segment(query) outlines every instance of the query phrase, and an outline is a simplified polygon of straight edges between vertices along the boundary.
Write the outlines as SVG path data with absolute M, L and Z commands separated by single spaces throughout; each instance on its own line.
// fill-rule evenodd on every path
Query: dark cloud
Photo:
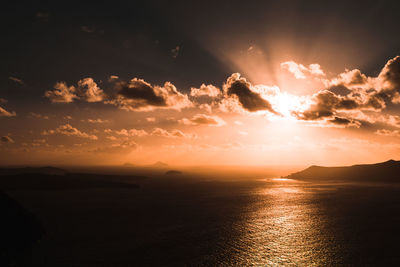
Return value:
M 245 78 L 241 77 L 239 73 L 233 73 L 227 80 L 225 86 L 226 94 L 229 96 L 237 96 L 238 100 L 242 107 L 248 111 L 253 112 L 264 110 L 266 110 L 272 113 L 277 114 L 277 113 L 272 107 L 270 103 L 265 99 L 261 97 L 261 95 L 251 90 L 252 86 L 250 82 L 248 82 Z
M 192 104 L 187 95 L 180 93 L 174 85 L 169 82 L 165 82 L 163 86 L 154 86 L 141 79 L 135 78 L 128 82 L 118 81 L 115 86 L 117 93 L 116 97 L 107 102 L 115 105 L 123 109 L 132 110 L 150 110 L 156 108 L 165 108 L 178 109 L 191 106 Z
M 388 62 L 377 77 L 368 77 L 360 72 L 358 69 L 347 71 L 338 75 L 338 77 L 328 82 L 328 89 L 320 91 L 312 96 L 312 103 L 308 109 L 302 112 L 297 112 L 293 113 L 300 119 L 305 120 L 318 120 L 326 118 L 332 118 L 339 111 L 361 111 L 366 110 L 378 112 L 386 108 L 386 102 L 400 103 L 400 57 L 398 56 L 388 61 Z M 334 123 L 343 122 L 334 118 L 328 121 Z
M 295 111 L 294 113 L 299 119 L 306 120 L 317 120 L 333 116 L 337 110 L 341 109 L 348 110 L 357 108 L 360 105 L 353 99 L 348 98 L 339 96 L 328 90 L 323 90 L 313 95 L 312 99 L 313 103 L 306 111 L 300 113 Z
M 396 56 L 395 58 L 389 60 L 382 70 L 378 77 L 381 83 L 382 87 L 380 91 L 381 94 L 385 94 L 392 102 L 396 103 L 400 103 L 400 56 Z
M 337 95 L 344 96 L 345 96 L 351 93 L 352 91 L 345 86 L 341 84 L 342 85 L 335 85 L 328 88 L 328 90 L 332 92 Z
M 328 120 L 328 122 L 334 124 L 348 127 L 352 126 L 357 128 L 361 126 L 361 122 L 359 122 L 359 121 L 347 118 L 337 117 L 336 116 L 332 119 Z
M 161 95 L 157 95 L 153 87 L 148 83 L 141 79 L 134 78 L 128 83 L 122 82 L 118 83 L 118 94 L 122 96 L 127 99 L 137 100 L 137 106 L 145 106 L 149 105 L 154 106 L 167 106 L 165 99 Z
M 336 94 L 343 96 L 351 95 L 356 98 L 361 96 L 363 99 L 363 108 L 377 109 L 382 109 L 386 107 L 386 102 L 400 103 L 400 56 L 397 56 L 392 59 L 390 59 L 382 69 L 378 77 L 368 77 L 359 70 L 358 69 L 348 70 L 338 75 L 338 77 L 329 81 L 329 85 L 328 89 Z
M 323 90 L 311 96 L 312 103 L 308 109 L 302 112 L 293 112 L 293 115 L 302 120 L 317 120 L 328 119 L 328 122 L 336 124 L 346 124 L 346 121 L 335 116 L 339 112 L 368 110 L 373 111 L 379 111 L 385 108 L 385 101 L 377 93 L 363 95 L 352 93 L 344 96 L 338 95 L 328 90 Z M 349 123 L 354 123 L 354 120 L 350 120 Z

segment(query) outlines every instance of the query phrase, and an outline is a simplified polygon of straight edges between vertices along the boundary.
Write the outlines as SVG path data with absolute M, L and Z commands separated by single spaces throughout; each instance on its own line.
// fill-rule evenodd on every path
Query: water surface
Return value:
M 141 189 L 106 188 L 78 190 L 37 191 L 15 190 L 9 193 L 20 201 L 41 219 L 47 230 L 47 236 L 34 252 L 34 260 L 37 266 L 238 266 L 324 266 L 347 265 L 387 265 L 400 263 L 398 254 L 400 233 L 398 226 L 400 222 L 399 208 L 400 200 L 400 188 L 395 185 L 357 184 L 348 183 L 326 184 L 260 177 L 246 180 L 200 179 L 182 179 L 164 178 L 141 181 Z

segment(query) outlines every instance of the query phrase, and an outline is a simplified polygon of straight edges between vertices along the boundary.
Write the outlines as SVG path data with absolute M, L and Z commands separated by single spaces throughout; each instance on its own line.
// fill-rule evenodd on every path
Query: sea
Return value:
M 133 179 L 132 183 L 140 184 L 140 188 L 89 188 L 69 190 L 13 190 L 8 193 L 38 217 L 46 230 L 46 236 L 33 248 L 33 266 L 248 266 L 394 266 L 400 264 L 400 186 L 396 184 L 384 184 L 339 182 L 335 183 L 321 182 L 307 182 L 275 177 L 265 177 L 261 176 L 243 179 L 216 178 L 211 175 L 207 177 L 192 179 L 184 174 L 178 174 L 173 177 L 162 176 L 155 178 Z

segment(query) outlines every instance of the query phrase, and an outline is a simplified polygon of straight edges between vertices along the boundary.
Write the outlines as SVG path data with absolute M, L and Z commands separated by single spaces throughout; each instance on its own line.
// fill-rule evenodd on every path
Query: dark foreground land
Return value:
M 399 225 L 400 185 L 394 181 L 388 183 L 358 182 L 325 182 L 272 179 L 260 176 L 243 179 L 231 179 L 227 176 L 210 175 L 199 177 L 184 173 L 166 175 L 165 172 L 131 175 L 114 175 L 72 174 L 54 169 L 38 172 L 3 173 L 0 177 L 0 189 L 32 214 L 43 227 L 44 233 L 39 243 L 33 245 L 31 262 L 33 266 L 216 266 L 283 265 L 324 266 L 347 265 L 396 265 L 400 263 L 400 232 Z

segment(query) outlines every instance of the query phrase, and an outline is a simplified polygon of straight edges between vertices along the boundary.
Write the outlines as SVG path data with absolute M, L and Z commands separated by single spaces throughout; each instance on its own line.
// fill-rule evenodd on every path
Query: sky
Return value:
M 96 1 L 9 2 L 1 9 L 0 78 L 0 161 L 2 165 L 120 165 L 126 163 L 144 165 L 160 161 L 173 165 L 231 165 L 235 166 L 344 165 L 400 159 L 400 42 L 398 14 L 400 7 L 396 1 Z

